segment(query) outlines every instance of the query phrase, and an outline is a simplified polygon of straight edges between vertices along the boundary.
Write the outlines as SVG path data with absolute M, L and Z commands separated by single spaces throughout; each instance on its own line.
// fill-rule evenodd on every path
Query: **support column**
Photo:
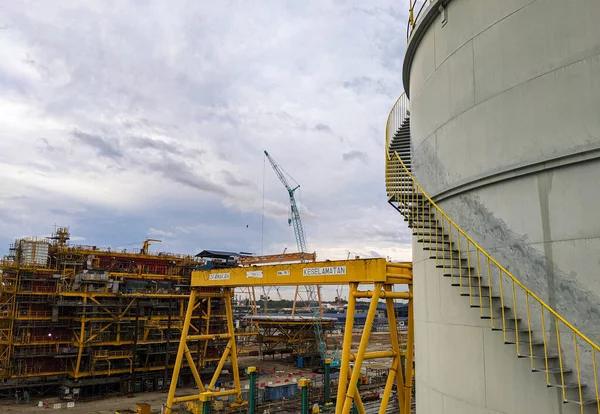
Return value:
M 309 414 L 309 398 L 308 392 L 310 384 L 310 379 L 306 379 L 302 378 L 304 379 L 300 379 L 298 383 L 301 389 L 301 414 Z
M 409 298 L 408 307 L 408 325 L 407 346 L 407 350 L 405 372 L 405 384 L 404 409 L 403 413 L 410 413 L 412 396 L 413 378 L 413 366 L 414 344 L 414 311 L 413 300 Z M 412 298 L 413 291 L 413 287 L 412 283 L 409 287 L 409 292 Z
M 344 398 L 346 391 L 349 372 L 349 367 L 352 342 L 352 333 L 353 329 L 356 300 L 353 293 L 356 293 L 358 287 L 358 283 L 350 283 L 349 292 L 348 303 L 346 315 L 346 320 L 343 343 L 342 356 L 338 388 L 336 402 L 336 414 L 341 414 L 344 402 Z
M 238 357 L 233 318 L 233 311 L 231 302 L 233 295 L 233 290 L 228 287 L 225 291 L 226 312 L 227 316 L 228 332 L 230 336 L 231 352 L 231 361 L 234 379 L 234 385 L 237 399 L 236 403 L 242 403 L 241 387 L 240 383 L 238 361 Z
M 200 394 L 200 403 L 202 408 L 201 412 L 203 413 L 201 414 L 211 414 L 212 394 L 211 392 L 204 392 Z
M 255 414 L 256 406 L 256 367 L 248 367 L 248 372 L 250 380 L 249 385 L 249 414 Z
M 331 402 L 330 387 L 330 364 L 332 363 L 332 359 L 326 359 L 325 362 L 324 383 L 324 404 L 327 405 Z
M 352 410 L 352 414 L 359 414 L 358 405 L 356 399 L 353 402 Z M 356 391 L 357 395 L 359 392 L 359 389 L 360 379 L 358 383 L 357 382 L 357 387 Z
M 384 405 L 384 401 L 386 406 L 390 397 L 394 379 L 396 383 L 398 403 L 402 413 L 404 414 L 404 392 L 399 391 L 404 389 L 404 380 L 403 371 L 400 364 L 401 351 L 398 337 L 397 324 L 393 299 L 386 299 L 386 308 L 390 334 L 390 341 L 392 349 L 395 353 L 390 370 L 384 391 L 380 412 L 381 413 L 385 412 Z M 386 285 L 385 288 L 386 292 L 392 291 L 392 285 Z
M 351 409 L 353 400 L 358 392 L 357 385 L 361 373 L 361 369 L 373 324 L 378 304 L 379 299 L 382 289 L 382 283 L 376 283 L 366 320 L 359 347 L 356 357 L 347 393 L 346 393 L 343 405 L 342 414 L 349 414 Z M 337 405 L 339 406 L 341 401 L 337 401 Z
M 196 298 L 196 290 L 192 289 L 191 291 L 182 331 L 173 373 L 168 395 L 167 403 L 165 409 L 165 414 L 171 414 L 174 397 L 181 367 L 184 353 L 187 343 L 187 338 L 192 317 Z
M 79 374 L 80 370 L 82 357 L 85 345 L 85 325 L 87 302 L 87 291 L 83 299 L 83 307 L 81 323 L 79 339 L 79 344 L 78 355 L 75 370 L 74 376 L 76 379 L 79 378 Z

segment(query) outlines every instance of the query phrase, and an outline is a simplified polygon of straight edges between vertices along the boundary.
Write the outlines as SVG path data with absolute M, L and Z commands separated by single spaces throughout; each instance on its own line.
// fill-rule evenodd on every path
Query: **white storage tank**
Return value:
M 30 266 L 45 267 L 48 261 L 49 243 L 46 239 L 26 238 L 18 241 L 17 243 L 19 250 L 19 264 L 23 266 Z

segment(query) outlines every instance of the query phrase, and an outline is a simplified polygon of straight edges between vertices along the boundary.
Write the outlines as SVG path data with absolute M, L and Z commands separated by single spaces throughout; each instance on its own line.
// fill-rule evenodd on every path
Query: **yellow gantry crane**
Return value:
M 231 301 L 234 289 L 238 287 L 327 285 L 349 285 L 348 301 L 338 388 L 335 409 L 335 414 L 349 414 L 354 404 L 360 414 L 366 414 L 357 385 L 360 378 L 362 365 L 365 360 L 384 358 L 392 359 L 379 411 L 380 414 L 385 413 L 395 384 L 400 414 L 410 414 L 412 398 L 414 334 L 412 292 L 412 263 L 392 263 L 382 259 L 359 259 L 353 260 L 301 263 L 193 271 L 191 292 L 166 405 L 166 414 L 171 414 L 174 404 L 192 401 L 208 404 L 215 396 L 236 395 L 234 406 L 243 406 L 249 402 L 242 400 L 242 392 L 239 375 L 236 336 L 246 335 L 235 331 Z M 192 313 L 205 295 L 224 297 L 226 304 L 227 333 L 189 335 Z M 209 384 L 205 385 L 200 378 L 194 361 L 189 354 L 190 342 L 212 338 L 217 335 L 228 342 Z M 390 334 L 390 349 L 386 351 L 366 351 L 380 299 L 385 301 Z M 352 338 L 356 301 L 362 298 L 371 299 L 358 349 L 352 349 Z M 198 389 L 198 394 L 175 397 L 176 388 L 184 357 L 192 370 Z M 400 344 L 394 304 L 397 299 L 408 300 L 408 328 L 406 344 Z M 233 388 L 216 390 L 215 386 L 226 360 L 231 360 L 234 378 Z M 406 289 L 394 290 L 398 285 L 404 285 Z M 220 288 L 221 293 L 215 293 L 215 288 Z M 406 359 L 403 367 L 401 357 Z

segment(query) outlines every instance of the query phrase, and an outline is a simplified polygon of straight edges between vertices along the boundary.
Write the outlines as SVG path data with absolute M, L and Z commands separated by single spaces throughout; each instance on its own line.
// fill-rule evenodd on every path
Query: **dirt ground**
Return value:
M 128 409 L 135 410 L 136 403 L 147 403 L 151 405 L 153 413 L 159 413 L 161 405 L 165 403 L 167 398 L 167 391 L 160 391 L 149 393 L 140 393 L 130 397 L 126 396 L 111 397 L 106 399 L 88 402 L 76 402 L 74 408 L 66 408 L 66 403 L 62 402 L 62 408 L 54 410 L 53 408 L 47 409 L 37 407 L 38 401 L 33 401 L 29 404 L 21 404 L 17 405 L 6 402 L 0 402 L 0 413 L 49 413 L 88 414 L 114 414 L 117 409 Z M 193 388 L 180 389 L 178 394 L 184 395 L 196 392 Z M 61 402 L 58 398 L 43 399 L 52 406 L 52 404 Z

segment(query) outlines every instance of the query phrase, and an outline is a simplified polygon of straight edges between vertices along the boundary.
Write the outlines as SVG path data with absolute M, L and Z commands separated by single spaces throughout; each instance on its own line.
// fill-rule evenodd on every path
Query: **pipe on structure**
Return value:
M 204 392 L 200 394 L 200 401 L 202 408 L 202 414 L 211 414 L 211 404 L 213 395 L 210 391 L 208 392 Z
M 302 378 L 303 379 L 300 379 L 298 383 L 301 389 L 301 414 L 309 414 L 309 396 L 308 392 L 310 384 L 310 380 Z
M 256 406 L 256 367 L 249 367 L 248 372 L 250 380 L 249 387 L 249 414 L 255 414 Z
M 332 362 L 332 359 L 326 359 L 325 362 L 324 383 L 324 405 L 328 405 L 331 401 L 330 388 L 330 366 Z

